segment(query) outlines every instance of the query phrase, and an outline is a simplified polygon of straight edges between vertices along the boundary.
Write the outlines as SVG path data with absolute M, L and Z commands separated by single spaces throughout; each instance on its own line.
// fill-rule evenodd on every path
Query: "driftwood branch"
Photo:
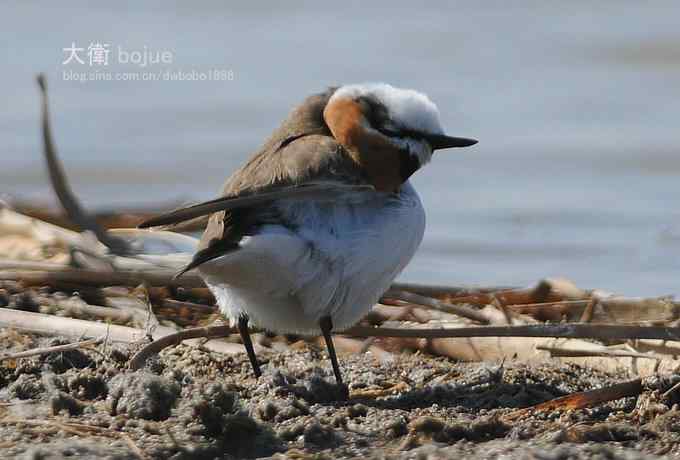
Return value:
M 149 357 L 157 354 L 164 349 L 168 347 L 177 345 L 183 341 L 188 339 L 203 338 L 217 338 L 227 336 L 236 331 L 231 327 L 224 325 L 212 326 L 197 328 L 186 329 L 172 334 L 167 335 L 148 344 L 133 356 L 129 363 L 130 369 L 135 370 L 142 368 L 145 364 Z
M 152 271 L 144 270 L 130 270 L 111 272 L 105 272 L 94 270 L 70 269 L 62 270 L 37 271 L 29 270 L 6 270 L 0 271 L 0 280 L 19 281 L 25 286 L 42 286 L 46 285 L 56 287 L 62 284 L 79 285 L 94 287 L 113 286 L 120 286 L 135 287 L 144 282 L 151 286 L 180 287 L 193 288 L 206 286 L 197 275 L 186 274 L 179 280 L 172 279 L 176 271 L 164 270 L 156 270 Z
M 0 328 L 11 328 L 20 331 L 49 336 L 63 336 L 75 338 L 107 336 L 107 342 L 122 343 L 142 343 L 148 340 L 148 335 L 146 330 L 130 327 L 77 319 L 58 317 L 51 315 L 8 309 L 0 309 Z M 237 354 L 243 352 L 243 347 L 239 344 L 220 341 L 211 341 L 202 345 L 203 348 L 223 354 Z M 175 329 L 160 325 L 151 331 L 152 339 L 157 340 L 178 333 Z M 228 335 L 224 329 L 220 334 L 215 334 L 214 338 Z M 196 338 L 206 337 L 197 334 Z M 198 340 L 194 340 L 192 344 L 197 344 Z
M 44 153 L 51 182 L 53 189 L 69 218 L 82 230 L 88 230 L 94 233 L 99 241 L 106 246 L 115 254 L 123 255 L 129 251 L 127 245 L 123 240 L 111 236 L 90 216 L 85 211 L 78 201 L 69 184 L 61 164 L 57 156 L 56 149 L 53 139 L 49 117 L 49 108 L 45 75 L 41 74 L 36 78 L 41 91 L 42 127 Z
M 557 410 L 580 409 L 627 397 L 637 396 L 642 393 L 643 387 L 640 378 L 629 381 L 598 389 L 576 393 L 544 402 L 530 407 L 517 410 L 510 413 L 503 417 L 504 420 L 511 421 L 538 412 L 549 412 Z
M 76 338 L 85 337 L 96 337 L 107 336 L 107 342 L 130 343 L 139 342 L 145 340 L 145 330 L 124 326 L 44 314 L 8 309 L 0 309 L 0 328 L 4 327 L 15 329 L 19 331 L 51 336 L 64 336 Z M 176 331 L 168 327 L 159 327 L 154 332 L 154 338 L 158 338 Z

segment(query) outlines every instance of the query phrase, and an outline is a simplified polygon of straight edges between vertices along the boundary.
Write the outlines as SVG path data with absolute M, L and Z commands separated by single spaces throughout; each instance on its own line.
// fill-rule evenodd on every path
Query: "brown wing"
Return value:
M 284 147 L 265 167 L 273 182 L 265 185 L 256 182 L 255 187 L 239 188 L 233 184 L 246 184 L 242 177 L 248 173 L 248 169 L 241 169 L 232 177 L 225 188 L 234 187 L 230 190 L 239 190 L 240 194 L 229 194 L 227 201 L 236 201 L 245 205 L 217 212 L 211 216 L 194 258 L 184 271 L 194 268 L 203 263 L 237 249 L 238 243 L 243 236 L 250 234 L 259 226 L 276 220 L 275 201 L 282 198 L 317 199 L 326 199 L 348 191 L 363 191 L 374 190 L 361 175 L 356 165 L 332 137 L 312 135 L 299 138 Z
M 342 193 L 375 190 L 371 185 L 352 185 L 331 181 L 326 182 L 305 182 L 298 185 L 284 186 L 276 185 L 270 188 L 245 192 L 241 195 L 231 196 L 225 196 L 215 199 L 172 211 L 149 219 L 139 224 L 137 228 L 165 227 L 188 221 L 192 221 L 197 218 L 222 211 L 234 211 L 238 209 L 255 207 L 271 203 L 277 200 L 290 199 L 328 200 L 338 196 Z
M 177 276 L 208 261 L 239 249 L 238 243 L 245 235 L 252 234 L 259 226 L 278 221 L 275 201 L 287 198 L 318 200 L 325 200 L 350 191 L 370 191 L 374 190 L 359 173 L 356 166 L 333 139 L 325 136 L 312 135 L 299 138 L 284 147 L 267 166 L 274 182 L 265 186 L 242 188 L 239 194 L 233 194 L 177 212 L 188 218 L 196 218 L 196 212 L 214 212 L 211 216 L 196 253 L 191 261 Z M 242 180 L 241 176 L 247 173 L 247 169 L 241 169 L 232 178 L 228 184 Z M 156 222 L 163 224 L 169 223 L 161 217 Z
M 312 96 L 295 109 L 259 151 L 241 168 L 230 177 L 223 188 L 223 201 L 237 199 L 243 200 L 247 197 L 254 200 L 246 205 L 216 212 L 211 216 L 193 260 L 182 272 L 196 267 L 212 259 L 238 249 L 238 243 L 245 235 L 252 234 L 259 226 L 276 220 L 276 210 L 271 197 L 281 193 L 299 193 L 302 200 L 305 187 L 322 184 L 326 187 L 325 192 L 342 187 L 358 187 L 372 188 L 353 159 L 333 137 L 323 119 L 323 110 L 334 89 L 323 94 Z M 303 198 L 313 199 L 320 188 Z

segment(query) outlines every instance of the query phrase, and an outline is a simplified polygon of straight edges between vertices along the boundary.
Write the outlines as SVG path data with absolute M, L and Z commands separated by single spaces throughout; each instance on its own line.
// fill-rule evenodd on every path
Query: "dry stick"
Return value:
M 56 353 L 78 349 L 100 344 L 104 341 L 105 337 L 98 337 L 100 338 L 90 339 L 78 342 L 48 347 L 38 348 L 6 355 L 0 357 L 0 361 L 11 360 L 47 354 Z
M 131 311 L 126 311 L 116 308 L 93 305 L 87 303 L 81 299 L 77 298 L 69 298 L 71 299 L 58 300 L 51 302 L 44 302 L 47 304 L 63 310 L 66 314 L 77 317 L 88 317 L 114 321 L 121 323 L 126 323 L 134 319 L 138 319 L 137 312 Z
M 45 420 L 23 419 L 11 417 L 2 420 L 3 423 L 7 423 L 22 424 L 36 426 L 50 426 L 75 435 L 81 436 L 85 434 L 97 434 L 108 437 L 119 438 L 126 442 L 128 446 L 135 455 L 142 460 L 146 460 L 148 458 L 126 433 L 113 430 L 101 427 L 72 422 L 64 422 L 57 420 Z
M 20 270 L 57 271 L 72 270 L 73 268 L 67 265 L 50 262 L 20 260 L 1 258 L 0 261 L 0 270 Z
M 416 306 L 411 306 L 402 307 L 399 312 L 387 320 L 389 321 L 401 321 L 408 317 Z M 376 340 L 376 337 L 369 337 L 364 340 L 362 345 L 356 354 L 362 354 L 366 353 Z
M 146 341 L 146 331 L 130 327 L 76 319 L 59 317 L 43 314 L 0 308 L 0 328 L 11 328 L 20 331 L 49 336 L 90 337 L 107 336 L 107 342 L 128 343 L 141 343 Z M 225 354 L 237 354 L 243 352 L 243 347 L 238 344 L 220 341 L 206 343 L 203 347 L 212 351 Z M 161 325 L 153 331 L 153 338 L 156 339 L 177 333 L 175 329 Z
M 549 352 L 552 357 L 630 357 L 635 358 L 662 359 L 661 356 L 620 349 L 608 349 L 604 348 L 600 350 L 588 350 L 571 348 L 547 346 L 538 345 L 535 349 Z
M 55 272 L 68 273 L 63 276 L 65 282 L 81 283 L 94 286 L 123 285 L 131 287 L 135 287 L 144 281 L 156 286 L 172 286 L 189 288 L 205 286 L 200 277 L 190 272 L 185 274 L 178 280 L 173 279 L 176 271 L 156 270 L 125 270 L 103 276 L 97 276 L 93 270 L 76 269 L 60 264 L 44 262 L 22 261 L 7 259 L 0 259 L 0 279 L 15 279 L 17 275 L 26 275 L 32 271 L 43 274 L 26 278 L 34 279 L 38 282 L 44 279 L 48 284 L 51 279 L 58 279 Z M 427 292 L 434 294 L 463 293 L 476 292 L 473 288 L 432 286 L 416 284 L 393 283 L 391 289 L 398 291 L 409 291 L 415 293 Z M 479 288 L 478 291 L 485 293 L 508 288 Z M 133 280 L 137 280 L 136 284 L 131 284 Z M 106 282 L 112 274 L 110 282 Z
M 668 390 L 662 394 L 662 397 L 666 399 L 679 389 L 680 389 L 680 382 L 679 382 L 674 385 Z
M 544 402 L 536 405 L 513 411 L 501 418 L 505 421 L 512 421 L 535 412 L 547 412 L 556 410 L 581 409 L 595 405 L 627 397 L 637 396 L 642 393 L 643 387 L 640 378 L 629 381 L 598 389 L 583 392 L 575 393 Z
M 360 337 L 393 337 L 426 338 L 481 337 L 534 337 L 618 339 L 629 338 L 638 338 L 680 340 L 680 328 L 623 326 L 613 325 L 569 323 L 555 325 L 551 324 L 507 326 L 489 326 L 442 329 L 432 329 L 418 328 L 408 329 L 358 326 L 339 332 L 344 335 Z M 183 340 L 203 337 L 214 338 L 223 337 L 234 332 L 233 328 L 226 326 L 207 326 L 205 327 L 187 329 L 167 335 L 145 346 L 131 359 L 130 366 L 133 370 L 141 368 L 149 357 L 160 352 L 167 347 L 179 344 Z
M 71 318 L 67 318 L 44 314 L 8 309 L 0 309 L 0 328 L 11 328 L 20 331 L 50 336 L 59 335 L 73 337 L 98 337 L 108 335 L 108 340 L 112 342 L 132 343 L 144 340 L 145 331 L 130 327 Z M 161 327 L 154 332 L 154 337 L 159 338 L 164 335 L 177 332 L 169 327 Z
M 484 324 L 489 324 L 489 320 L 485 314 L 477 310 L 461 305 L 455 305 L 442 302 L 436 299 L 409 292 L 391 289 L 383 295 L 386 297 L 396 299 L 428 307 L 437 310 L 457 315 Z
M 187 329 L 171 334 L 165 336 L 152 342 L 144 347 L 132 357 L 129 364 L 130 370 L 137 370 L 143 367 L 149 357 L 158 353 L 165 348 L 177 345 L 183 341 L 188 339 L 199 338 L 217 338 L 227 336 L 235 332 L 234 328 L 224 325 L 218 326 L 211 326 Z
M 82 229 L 92 231 L 100 242 L 109 248 L 114 254 L 121 255 L 128 253 L 129 248 L 125 241 L 110 235 L 90 216 L 85 212 L 72 191 L 56 153 L 56 150 L 52 136 L 49 118 L 49 112 L 46 82 L 44 74 L 38 74 L 37 81 L 41 91 L 42 127 L 44 153 L 52 186 L 59 200 L 70 219 Z
M 483 337 L 543 337 L 566 338 L 619 339 L 628 339 L 639 338 L 643 339 L 680 340 L 680 327 L 619 325 L 601 324 L 566 323 L 559 324 L 541 324 L 506 326 L 492 326 L 430 329 L 418 328 L 407 329 L 358 326 L 345 330 L 343 334 L 357 336 L 424 338 Z
M 487 287 L 465 286 L 451 286 L 429 285 L 410 283 L 393 283 L 391 289 L 402 291 L 407 291 L 430 297 L 437 297 L 444 296 L 455 297 L 478 294 L 482 294 L 519 289 L 516 287 Z
M 151 271 L 141 270 L 128 270 L 113 272 L 105 272 L 93 270 L 67 269 L 68 270 L 49 271 L 5 270 L 0 272 L 0 280 L 15 281 L 20 281 L 26 286 L 37 286 L 46 285 L 53 286 L 61 284 L 81 285 L 93 287 L 110 286 L 118 286 L 137 287 L 141 282 L 145 282 L 152 286 L 181 287 L 189 288 L 200 287 L 205 287 L 203 281 L 196 275 L 185 274 L 182 278 L 177 280 L 173 279 L 175 272 L 168 270 L 155 270 Z
M 118 206 L 114 209 L 102 208 L 89 212 L 104 228 L 134 228 L 141 222 L 157 215 L 162 212 L 177 208 L 186 204 L 185 200 L 161 202 L 155 205 L 142 206 L 132 205 L 120 207 Z M 12 208 L 21 214 L 71 230 L 78 230 L 77 226 L 59 211 L 46 204 L 36 203 L 12 199 L 8 202 Z M 185 231 L 194 231 L 201 230 L 201 228 L 196 228 Z
M 135 287 L 144 282 L 151 286 L 179 287 L 188 288 L 205 288 L 205 284 L 197 274 L 187 273 L 178 279 L 174 279 L 175 271 L 167 270 L 122 270 L 111 273 L 93 270 L 75 269 L 62 266 L 55 266 L 54 269 L 44 270 L 0 270 L 0 280 L 21 281 L 27 286 L 44 285 L 52 285 L 61 283 L 80 284 L 93 287 L 112 286 L 122 286 Z M 461 316 L 486 324 L 488 320 L 485 315 L 476 310 L 466 307 L 444 303 L 432 298 L 397 289 L 384 295 L 387 297 L 408 298 L 407 302 L 430 307 Z M 396 283 L 393 288 L 411 286 Z M 426 286 L 418 285 L 418 289 L 425 289 Z M 465 288 L 449 288 L 453 291 Z M 6 266 L 12 267 L 11 263 L 7 261 Z M 443 289 L 438 287 L 432 289 Z
M 215 313 L 218 309 L 216 306 L 203 304 L 177 300 L 171 299 L 164 299 L 160 302 L 162 307 L 179 309 L 184 308 L 207 314 Z
M 576 311 L 587 306 L 589 300 L 566 300 L 562 301 L 522 304 L 514 304 L 506 305 L 507 308 L 516 313 L 542 318 L 560 320 L 563 315 Z

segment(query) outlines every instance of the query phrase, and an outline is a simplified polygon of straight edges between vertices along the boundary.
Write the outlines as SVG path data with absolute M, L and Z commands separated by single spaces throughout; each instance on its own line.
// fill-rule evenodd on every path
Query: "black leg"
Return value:
M 337 384 L 342 385 L 342 379 L 333 342 L 331 337 L 332 323 L 330 316 L 325 316 L 320 319 L 319 324 L 326 343 L 327 348 L 331 361 Z
M 239 332 L 241 336 L 243 344 L 244 344 L 255 375 L 258 379 L 261 375 L 261 371 L 254 350 L 251 338 L 249 333 L 248 326 L 249 318 L 244 315 L 239 318 L 238 325 Z

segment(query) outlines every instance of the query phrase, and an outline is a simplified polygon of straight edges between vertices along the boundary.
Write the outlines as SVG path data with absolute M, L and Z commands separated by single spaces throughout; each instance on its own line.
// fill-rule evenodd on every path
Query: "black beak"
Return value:
M 454 137 L 441 134 L 424 134 L 423 138 L 429 143 L 433 150 L 444 149 L 456 147 L 466 147 L 474 145 L 478 143 L 478 141 L 474 139 L 458 137 Z

